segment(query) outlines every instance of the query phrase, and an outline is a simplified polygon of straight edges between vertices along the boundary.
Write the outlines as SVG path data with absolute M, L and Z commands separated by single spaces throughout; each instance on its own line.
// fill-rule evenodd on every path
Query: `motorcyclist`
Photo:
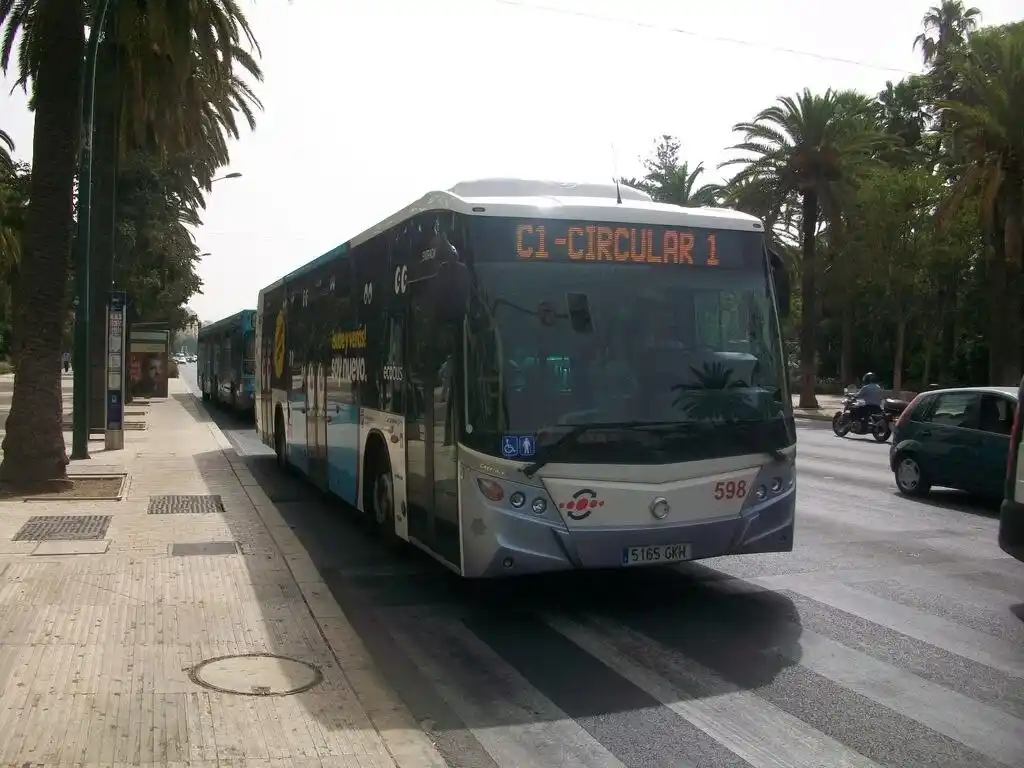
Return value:
M 884 397 L 883 390 L 878 382 L 878 378 L 872 371 L 863 375 L 862 386 L 854 395 L 857 403 L 851 409 L 852 420 L 865 422 L 869 416 L 882 410 L 882 404 Z

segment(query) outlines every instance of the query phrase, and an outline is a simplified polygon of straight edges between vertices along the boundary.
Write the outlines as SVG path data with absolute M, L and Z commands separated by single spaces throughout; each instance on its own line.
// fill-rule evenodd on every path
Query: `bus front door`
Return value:
M 409 510 L 409 535 L 438 555 L 461 570 L 461 560 L 459 543 L 456 458 L 454 438 L 449 445 L 446 436 L 451 429 L 447 421 L 449 411 L 446 405 L 449 387 L 445 385 L 456 377 L 447 375 L 447 369 L 455 370 L 455 361 L 450 357 L 454 346 L 453 335 L 416 319 L 426 317 L 420 284 L 409 285 L 411 318 L 406 336 L 407 385 L 405 398 L 407 499 Z

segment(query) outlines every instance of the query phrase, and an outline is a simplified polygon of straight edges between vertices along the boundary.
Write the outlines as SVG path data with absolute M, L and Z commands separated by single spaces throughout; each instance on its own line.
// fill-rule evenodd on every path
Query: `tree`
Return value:
M 851 251 L 857 252 L 859 271 L 866 275 L 874 309 L 890 315 L 894 330 L 892 387 L 897 390 L 903 387 L 908 325 L 924 308 L 924 303 L 914 301 L 916 292 L 926 289 L 926 276 L 931 266 L 930 258 L 941 253 L 934 235 L 934 215 L 940 199 L 940 179 L 920 167 L 907 169 L 880 164 L 865 172 L 848 208 L 850 227 L 855 233 L 850 242 Z
M 74 221 L 72 195 L 81 129 L 80 101 L 87 11 L 95 11 L 95 2 L 76 0 L 24 0 L 0 3 L 0 64 L 6 73 L 17 40 L 18 84 L 32 91 L 31 103 L 36 112 L 33 154 L 34 169 L 25 237 L 19 301 L 14 314 L 14 332 L 21 354 L 0 473 L 0 480 L 23 482 L 66 478 L 67 459 L 61 429 L 61 389 L 59 373 L 61 334 L 67 314 L 68 259 Z M 126 77 L 121 108 L 135 144 L 161 158 L 171 155 L 191 160 L 191 189 L 209 189 L 215 170 L 227 162 L 227 139 L 238 134 L 234 113 L 240 111 L 251 124 L 254 95 L 232 67 L 236 61 L 252 72 L 256 62 L 240 46 L 246 41 L 255 45 L 248 25 L 234 0 L 151 0 L 146 3 L 117 3 L 112 27 L 90 33 L 123 44 Z M 182 236 L 166 237 L 179 261 L 167 268 L 168 279 L 181 269 Z M 203 199 L 178 187 L 184 215 Z
M 15 145 L 10 135 L 0 129 L 0 180 L 8 178 L 14 175 L 14 163 L 10 153 L 14 151 Z
M 983 228 L 990 241 L 989 283 L 990 295 L 989 379 L 992 384 L 1012 385 L 1020 381 L 1022 369 L 1021 337 L 1024 246 L 1024 49 L 1024 23 L 977 33 L 970 37 L 963 52 L 951 59 L 950 68 L 956 83 L 950 97 L 938 104 L 959 153 L 956 159 L 960 176 L 953 189 L 947 210 L 956 210 L 969 195 L 978 197 Z
M 621 182 L 649 193 L 656 201 L 674 204 L 684 207 L 716 206 L 721 186 L 713 184 L 698 186 L 697 183 L 704 170 L 702 162 L 691 170 L 688 163 L 679 159 L 681 145 L 678 139 L 669 135 L 662 135 L 657 142 L 652 156 L 644 161 L 646 173 L 642 179 L 620 179 Z
M 0 480 L 25 484 L 66 477 L 67 456 L 62 431 L 62 392 L 59 374 L 62 336 L 68 308 L 67 292 L 73 224 L 72 196 L 80 134 L 80 84 L 82 79 L 85 11 L 81 0 L 38 0 L 34 3 L 0 4 L 0 25 L 4 32 L 4 44 L 0 54 L 0 64 L 6 72 L 15 32 L 25 27 L 22 78 L 32 75 L 35 115 L 32 158 L 33 169 L 19 280 L 19 299 L 14 307 L 13 330 L 17 346 L 18 369 L 0 466 Z
M 743 165 L 730 184 L 759 190 L 771 209 L 780 209 L 788 195 L 798 194 L 800 198 L 801 243 L 802 255 L 800 270 L 802 305 L 800 341 L 801 366 L 800 407 L 817 408 L 815 392 L 816 376 L 817 295 L 815 246 L 820 215 L 834 223 L 838 222 L 843 190 L 854 181 L 858 164 L 866 162 L 884 141 L 884 137 L 868 118 L 868 103 L 864 98 L 848 92 L 827 91 L 819 97 L 806 89 L 795 97 L 779 97 L 778 104 L 761 111 L 752 122 L 736 124 L 734 130 L 744 135 L 744 141 L 731 148 L 749 155 L 725 162 L 723 166 L 738 164 Z

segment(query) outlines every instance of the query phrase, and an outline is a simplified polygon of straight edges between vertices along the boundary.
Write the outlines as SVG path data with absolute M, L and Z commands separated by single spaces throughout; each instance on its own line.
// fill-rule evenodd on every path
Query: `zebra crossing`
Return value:
M 1017 766 L 1024 764 L 1024 621 L 1024 567 L 991 553 L 989 558 L 934 565 L 739 579 L 697 563 L 674 574 L 655 572 L 619 577 L 612 594 L 594 594 L 610 583 L 597 576 L 569 580 L 553 594 L 529 596 L 529 589 L 483 590 L 481 598 L 424 600 L 422 593 L 389 594 L 387 573 L 338 575 L 331 591 L 362 603 L 346 613 L 364 616 L 359 630 L 382 668 L 450 766 L 638 766 L 752 767 Z M 903 593 L 878 596 L 890 581 L 903 585 Z M 929 609 L 941 599 L 946 607 L 940 614 Z
M 299 481 L 277 472 L 272 457 L 253 452 L 248 465 L 302 541 L 377 668 L 433 743 L 440 763 L 457 768 L 515 768 L 563 766 L 650 768 L 831 768 L 837 766 L 976 768 L 1024 766 L 1024 567 L 998 550 L 993 513 L 951 496 L 912 502 L 894 494 L 886 446 L 835 439 L 828 430 L 802 429 L 799 436 L 798 525 L 793 553 L 716 559 L 669 569 L 577 574 L 502 582 L 462 582 L 417 553 L 385 551 Z M 237 432 L 231 439 L 244 446 L 249 434 Z

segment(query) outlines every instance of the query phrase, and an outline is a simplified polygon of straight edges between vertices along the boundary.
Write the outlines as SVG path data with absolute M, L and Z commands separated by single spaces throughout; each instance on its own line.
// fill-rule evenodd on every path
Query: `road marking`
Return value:
M 876 763 L 757 696 L 730 683 L 702 665 L 634 631 L 598 617 L 587 617 L 584 625 L 560 617 L 550 616 L 545 619 L 550 626 L 743 759 L 755 768 L 819 768 L 826 765 L 848 768 L 878 768 Z M 700 693 L 687 693 L 647 666 L 633 659 L 658 659 L 660 663 L 671 666 L 673 676 L 686 681 L 686 688 Z M 638 645 L 645 650 L 627 655 L 616 646 L 623 641 L 634 647 Z
M 409 612 L 401 619 L 393 612 L 396 622 L 395 640 L 499 766 L 555 765 L 582 768 L 624 768 L 624 764 L 534 687 L 487 645 L 457 621 L 440 621 L 427 612 Z
M 1024 657 L 1019 648 L 996 637 L 969 629 L 958 623 L 893 602 L 841 584 L 808 579 L 805 573 L 772 583 L 775 588 L 786 588 L 817 601 L 943 649 L 953 654 L 967 658 L 1019 678 L 1024 678 Z

